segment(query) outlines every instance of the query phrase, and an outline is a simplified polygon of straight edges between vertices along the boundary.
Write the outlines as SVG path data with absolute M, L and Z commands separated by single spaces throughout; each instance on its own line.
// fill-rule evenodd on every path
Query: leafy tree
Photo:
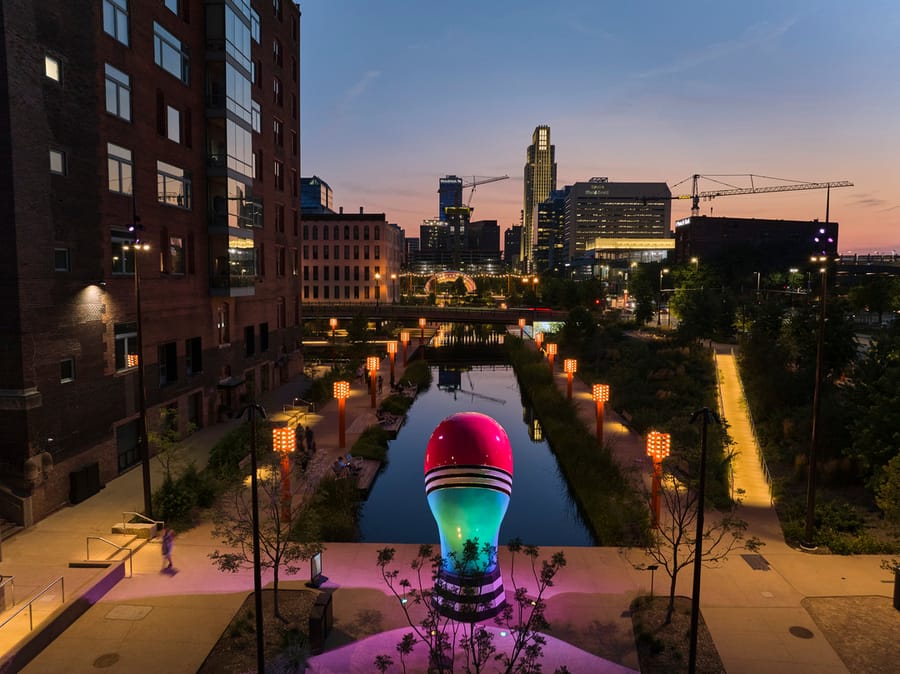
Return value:
M 430 672 L 453 672 L 456 645 L 464 652 L 466 672 L 483 672 L 491 660 L 499 662 L 506 673 L 540 671 L 542 648 L 546 641 L 540 631 L 547 628 L 544 594 L 553 584 L 555 576 L 566 563 L 563 552 L 555 553 L 550 559 L 538 562 L 539 552 L 537 547 L 522 545 L 521 541 L 515 539 L 507 546 L 512 558 L 509 580 L 513 587 L 514 603 L 506 605 L 495 619 L 497 625 L 505 626 L 514 639 L 510 652 L 498 653 L 491 633 L 481 625 L 465 619 L 455 620 L 442 616 L 434 600 L 442 585 L 441 573 L 445 560 L 434 553 L 432 545 L 422 545 L 409 565 L 414 579 L 401 578 L 399 568 L 392 568 L 396 549 L 386 548 L 379 551 L 377 563 L 385 583 L 399 603 L 413 632 L 406 634 L 397 646 L 401 659 L 410 654 L 417 643 L 424 643 L 429 649 Z M 480 545 L 476 539 L 466 541 L 461 556 L 451 555 L 451 565 L 456 575 L 474 578 L 496 561 L 496 549 L 488 544 Z M 529 560 L 534 586 L 531 590 L 516 581 L 516 557 L 521 554 Z
M 352 317 L 347 329 L 348 340 L 353 344 L 366 344 L 369 340 L 368 320 L 364 314 L 358 313 Z
M 635 302 L 635 309 L 634 316 L 637 323 L 642 324 L 650 320 L 654 313 L 654 298 L 658 289 L 657 281 L 651 274 L 658 274 L 658 265 L 643 265 L 637 267 L 631 277 L 630 284 L 630 294 Z M 652 271 L 647 269 L 652 266 Z
M 851 288 L 849 294 L 849 302 L 857 312 L 861 310 L 877 313 L 879 323 L 882 322 L 884 313 L 897 307 L 900 302 L 900 284 L 897 279 L 883 276 L 866 276 L 862 283 Z
M 280 462 L 270 446 L 266 456 L 270 457 L 258 471 L 260 567 L 273 570 L 273 599 L 274 615 L 280 619 L 278 599 L 279 579 L 282 571 L 292 574 L 299 570 L 299 564 L 308 560 L 323 549 L 320 543 L 301 543 L 290 538 L 291 523 L 300 512 L 300 507 L 292 504 L 285 514 L 281 497 Z M 235 484 L 223 497 L 214 510 L 212 535 L 221 541 L 227 549 L 221 551 L 217 549 L 208 555 L 218 570 L 234 573 L 243 568 L 253 568 L 253 517 L 250 485 L 248 480 Z
M 172 483 L 187 466 L 187 462 L 184 451 L 179 442 L 178 423 L 178 413 L 171 413 L 165 409 L 159 409 L 159 422 L 156 430 L 148 431 L 148 442 L 154 455 L 164 472 L 164 482 Z M 186 434 L 192 433 L 195 429 L 194 425 L 190 424 Z
M 686 456 L 672 456 L 662 462 L 659 494 L 660 506 L 660 517 L 659 526 L 651 532 L 652 540 L 644 549 L 645 553 L 664 570 L 670 580 L 669 595 L 665 623 L 669 625 L 674 611 L 677 577 L 681 570 L 694 564 L 696 552 L 696 533 L 699 493 L 699 456 L 690 455 Z M 735 515 L 741 501 L 736 500 L 723 512 L 719 512 L 706 521 L 702 539 L 701 562 L 706 565 L 714 565 L 727 559 L 727 555 L 736 549 L 758 550 L 763 544 L 755 537 L 745 538 L 747 523 Z

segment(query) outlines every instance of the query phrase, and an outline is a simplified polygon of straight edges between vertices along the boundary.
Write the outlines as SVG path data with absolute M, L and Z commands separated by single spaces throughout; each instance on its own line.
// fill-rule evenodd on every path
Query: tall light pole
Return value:
M 519 318 L 518 321 L 518 326 L 520 330 L 520 339 L 524 340 L 524 328 L 526 324 L 526 319 L 524 318 Z
M 350 383 L 347 381 L 335 381 L 333 384 L 333 395 L 338 400 L 339 418 L 339 449 L 344 449 L 346 445 L 346 400 L 350 394 Z
M 376 378 L 379 365 L 379 358 L 376 356 L 370 356 L 366 358 L 366 367 L 369 372 L 370 382 L 371 408 L 375 409 L 377 405 L 376 396 Z
M 662 309 L 663 289 L 663 281 L 664 275 L 669 273 L 669 268 L 662 268 L 659 273 L 659 300 L 657 310 L 657 326 L 660 327 L 661 325 L 661 313 Z
M 827 257 L 812 257 L 811 262 L 823 264 L 819 271 L 822 279 L 820 310 L 818 324 L 812 424 L 810 447 L 808 461 L 808 477 L 806 521 L 804 537 L 801 547 L 808 550 L 814 550 L 817 546 L 815 542 L 815 520 L 816 458 L 819 428 L 819 420 L 821 404 L 821 382 L 823 374 L 824 354 L 824 337 L 826 318 L 827 284 Z
M 392 273 L 390 277 L 391 278 L 392 290 L 391 297 L 392 295 L 392 305 L 397 303 L 396 289 L 397 273 Z
M 257 461 L 257 416 L 266 419 L 265 409 L 258 403 L 246 405 L 239 413 L 239 419 L 246 411 L 249 417 L 251 425 L 251 492 L 252 514 L 253 556 L 254 589 L 257 653 L 257 669 L 260 673 L 265 671 L 264 643 L 261 584 L 259 517 Z
M 706 473 L 707 443 L 707 433 L 710 420 L 719 423 L 717 415 L 705 406 L 691 415 L 691 424 L 698 418 L 702 419 L 701 438 L 701 448 L 697 505 L 695 544 L 692 599 L 690 630 L 689 673 L 694 674 L 696 670 L 697 646 L 701 581 L 702 557 L 702 547 L 704 520 Z
M 406 368 L 407 364 L 407 350 L 408 344 L 410 340 L 410 333 L 407 331 L 400 331 L 400 340 L 403 346 L 403 367 Z
M 427 323 L 427 319 L 423 317 L 418 319 L 418 324 L 421 330 L 420 337 L 420 344 L 424 344 L 424 333 L 425 327 Z
M 390 386 L 393 387 L 395 382 L 395 359 L 397 351 L 397 341 L 388 341 L 386 345 L 390 360 Z
M 134 286 L 137 328 L 137 355 L 138 395 L 139 418 L 138 433 L 138 442 L 142 466 L 142 479 L 145 515 L 152 519 L 152 494 L 150 470 L 150 454 L 147 429 L 146 411 L 146 394 L 144 364 L 140 270 L 140 252 L 149 250 L 150 246 L 136 238 L 132 246 L 123 246 L 124 251 L 129 249 L 133 252 L 134 266 Z

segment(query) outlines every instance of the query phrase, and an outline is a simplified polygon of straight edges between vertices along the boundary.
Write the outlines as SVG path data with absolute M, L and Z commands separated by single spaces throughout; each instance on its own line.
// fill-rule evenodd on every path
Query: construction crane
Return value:
M 752 174 L 735 174 L 705 175 L 695 174 L 672 186 L 672 190 L 688 180 L 692 180 L 692 193 L 688 195 L 676 195 L 673 199 L 692 199 L 691 216 L 699 216 L 699 203 L 701 198 L 710 199 L 721 196 L 767 193 L 799 190 L 828 189 L 828 195 L 826 205 L 826 222 L 828 218 L 828 203 L 830 199 L 830 188 L 835 187 L 852 187 L 853 183 L 849 181 L 817 182 L 796 181 Z M 747 188 L 742 188 L 716 179 L 716 178 L 749 177 L 751 186 Z M 700 178 L 721 184 L 725 188 L 700 192 L 699 187 Z M 754 178 L 769 180 L 782 181 L 788 184 L 756 187 L 754 184 Z
M 504 180 L 509 179 L 509 175 L 506 175 L 493 177 L 485 176 L 474 176 L 462 178 L 461 190 L 471 188 L 471 191 L 468 199 L 466 203 L 466 207 L 469 208 L 477 186 Z

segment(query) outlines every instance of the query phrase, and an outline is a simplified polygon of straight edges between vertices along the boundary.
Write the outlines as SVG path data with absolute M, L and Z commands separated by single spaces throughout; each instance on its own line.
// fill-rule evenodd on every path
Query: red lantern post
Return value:
M 577 359 L 564 359 L 564 371 L 567 376 L 567 399 L 571 401 L 572 397 L 573 377 L 577 370 Z
M 520 329 L 520 339 L 524 339 L 524 328 L 526 324 L 526 319 L 524 318 L 519 318 L 518 321 L 518 325 Z
M 660 518 L 660 486 L 662 469 L 661 464 L 662 460 L 670 455 L 670 449 L 671 439 L 669 434 L 655 431 L 650 431 L 647 437 L 647 453 L 653 460 L 654 471 L 651 496 L 651 507 L 653 519 L 653 526 L 658 529 Z
M 550 370 L 552 374 L 554 370 L 554 359 L 557 354 L 558 348 L 557 344 L 553 343 L 548 343 L 546 346 L 546 350 L 549 362 Z
M 427 319 L 423 317 L 418 319 L 418 324 L 421 330 L 420 337 L 420 344 L 424 344 L 424 333 L 425 327 L 427 323 Z
M 400 331 L 400 340 L 403 346 L 403 367 L 405 368 L 407 364 L 407 347 L 410 340 L 410 333 L 407 331 Z
M 540 350 L 542 346 L 544 336 L 542 332 L 538 332 L 534 334 L 534 341 L 538 350 Z
M 350 393 L 350 383 L 346 381 L 335 381 L 333 384 L 333 395 L 338 400 L 339 416 L 339 449 L 345 448 L 346 442 L 346 432 L 345 434 L 346 420 L 345 415 L 346 401 Z
M 376 397 L 376 378 L 379 365 L 379 358 L 376 356 L 369 356 L 366 360 L 366 366 L 370 376 L 370 383 L 371 405 L 373 409 L 377 406 Z
M 387 341 L 387 350 L 389 355 L 390 361 L 390 386 L 393 387 L 395 380 L 395 358 L 397 350 L 398 345 L 396 341 Z
M 599 445 L 603 446 L 603 429 L 605 404 L 609 399 L 610 387 L 606 384 L 593 384 L 592 391 L 592 395 L 593 399 L 596 403 L 596 433 Z
M 281 518 L 284 523 L 290 523 L 292 498 L 291 491 L 291 470 L 290 459 L 291 455 L 296 449 L 296 437 L 295 430 L 287 426 L 273 428 L 273 449 L 281 455 Z

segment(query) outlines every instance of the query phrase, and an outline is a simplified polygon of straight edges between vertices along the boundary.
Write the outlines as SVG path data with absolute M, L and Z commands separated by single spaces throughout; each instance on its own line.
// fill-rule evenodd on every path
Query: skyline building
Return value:
M 555 159 L 555 148 L 550 141 L 550 125 L 539 125 L 534 130 L 531 144 L 526 151 L 526 161 L 524 172 L 523 226 L 520 259 L 524 272 L 532 271 L 534 252 L 537 239 L 536 223 L 538 206 L 547 199 L 551 191 L 556 189 L 557 166 Z
M 4 136 L 0 149 L 0 204 L 4 225 L 0 238 L 0 285 L 5 290 L 0 335 L 0 516 L 27 527 L 69 502 L 79 502 L 140 461 L 147 419 L 151 430 L 170 427 L 180 436 L 237 413 L 242 402 L 300 372 L 299 286 L 289 265 L 299 246 L 299 9 L 292 3 L 236 3 L 227 1 L 133 2 L 100 0 L 89 3 L 3 3 L 0 120 Z
M 460 177 L 453 175 L 447 175 L 439 180 L 439 221 L 447 221 L 446 208 L 462 207 L 463 187 L 463 181 Z
M 503 238 L 504 242 L 503 261 L 506 266 L 513 267 L 519 263 L 521 254 L 522 224 L 516 224 L 505 230 Z
M 670 229 L 671 211 L 671 193 L 667 183 L 610 182 L 605 176 L 572 185 L 566 199 L 565 232 L 565 252 L 569 263 L 576 264 L 579 260 L 601 258 L 610 259 L 636 257 L 640 259 L 665 257 L 665 251 L 675 248 Z
M 301 177 L 301 209 L 302 213 L 333 213 L 333 191 L 327 182 L 315 175 L 307 178 Z
M 566 202 L 571 186 L 566 186 L 562 189 L 551 191 L 547 199 L 539 205 L 536 225 L 537 231 L 534 256 L 534 271 L 540 273 L 549 271 L 557 274 L 561 272 L 568 258 L 565 242 L 565 228 Z

